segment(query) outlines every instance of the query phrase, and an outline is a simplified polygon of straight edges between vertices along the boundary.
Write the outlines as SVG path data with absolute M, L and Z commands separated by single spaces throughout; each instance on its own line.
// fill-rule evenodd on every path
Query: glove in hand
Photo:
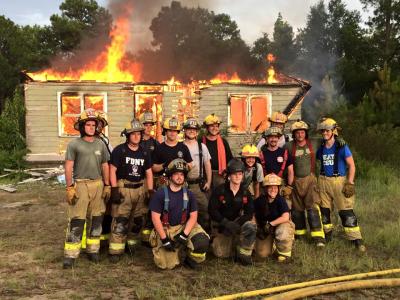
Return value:
M 342 192 L 346 198 L 349 198 L 353 196 L 354 194 L 355 196 L 355 185 L 348 182 L 346 182 L 343 187 Z
M 66 188 L 66 199 L 68 204 L 71 205 L 75 205 L 77 200 L 76 193 L 75 185 L 74 187 L 73 185 Z
M 283 187 L 282 190 L 282 196 L 286 198 L 289 198 L 291 196 L 293 189 L 293 187 L 289 185 L 287 185 Z
M 184 246 L 186 246 L 188 241 L 188 236 L 183 232 L 185 231 L 181 231 L 181 232 L 174 236 L 173 240 L 178 243 Z
M 105 203 L 107 203 L 109 201 L 111 194 L 111 186 L 107 185 L 106 184 L 103 188 L 102 197 L 103 198 Z
M 169 238 L 167 237 L 161 240 L 163 248 L 168 251 L 172 252 L 175 251 L 175 246 L 174 242 Z
M 122 202 L 121 196 L 120 194 L 119 187 L 111 187 L 111 194 L 110 199 L 111 203 L 116 204 L 121 204 Z

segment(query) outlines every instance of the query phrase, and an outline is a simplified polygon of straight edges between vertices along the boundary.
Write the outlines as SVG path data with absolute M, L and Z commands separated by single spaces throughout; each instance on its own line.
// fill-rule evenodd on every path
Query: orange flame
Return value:
M 270 84 L 277 83 L 278 81 L 275 76 L 276 74 L 274 69 L 273 66 L 270 66 L 267 71 L 267 78 L 266 80 L 268 84 Z
M 230 76 L 226 73 L 221 73 L 217 74 L 214 78 L 213 77 L 210 81 L 211 84 L 219 84 L 223 82 L 234 83 L 241 83 L 242 81 L 238 75 L 236 71 L 232 76 Z
M 271 65 L 271 63 L 275 62 L 276 58 L 272 53 L 268 53 L 267 57 L 266 55 L 266 59 Z
M 103 52 L 99 54 L 96 58 L 81 69 L 77 70 L 69 70 L 68 72 L 64 73 L 49 69 L 35 73 L 27 73 L 31 78 L 37 81 L 58 80 L 92 80 L 102 82 L 133 82 L 141 77 L 141 65 L 138 63 L 124 59 L 126 51 L 126 45 L 129 39 L 129 20 L 127 16 L 117 19 L 110 33 L 111 42 Z

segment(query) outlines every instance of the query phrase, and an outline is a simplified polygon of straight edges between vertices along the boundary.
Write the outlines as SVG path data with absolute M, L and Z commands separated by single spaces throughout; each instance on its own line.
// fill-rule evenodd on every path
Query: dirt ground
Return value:
M 186 299 L 202 299 L 215 296 L 335 276 L 400 267 L 399 256 L 395 257 L 370 248 L 367 254 L 361 256 L 341 240 L 332 243 L 320 253 L 307 241 L 296 242 L 292 263 L 279 265 L 271 259 L 265 262 L 259 262 L 250 267 L 243 267 L 229 260 L 220 260 L 209 255 L 205 264 L 197 272 L 180 267 L 171 271 L 160 271 L 153 264 L 151 250 L 140 246 L 134 254 L 126 254 L 122 261 L 115 265 L 108 263 L 106 251 L 102 251 L 100 264 L 96 265 L 89 262 L 83 253 L 73 270 L 62 270 L 63 243 L 65 238 L 66 218 L 66 205 L 64 201 L 64 188 L 54 182 L 40 182 L 25 186 L 20 186 L 18 192 L 12 194 L 0 191 L 0 299 Z M 340 293 L 335 295 L 319 296 L 313 299 L 400 299 L 400 288 L 392 288 Z

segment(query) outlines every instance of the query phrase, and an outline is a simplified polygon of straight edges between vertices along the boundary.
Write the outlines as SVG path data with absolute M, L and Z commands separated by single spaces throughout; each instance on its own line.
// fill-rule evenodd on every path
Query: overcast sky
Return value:
M 264 32 L 272 33 L 273 25 L 280 11 L 284 19 L 288 21 L 293 27 L 296 32 L 298 28 L 304 27 L 306 21 L 306 17 L 310 6 L 318 2 L 318 0 L 282 0 L 278 1 L 274 0 L 204 0 L 184 0 L 180 3 L 187 4 L 191 4 L 196 3 L 203 7 L 202 3 L 217 13 L 227 13 L 237 22 L 243 39 L 250 44 Z M 41 25 L 49 24 L 49 18 L 51 14 L 59 13 L 59 6 L 62 0 L 0 0 L 0 15 L 4 15 L 16 23 L 23 25 L 29 24 L 30 25 L 36 24 Z M 359 0 L 344 0 L 349 9 L 356 9 L 361 12 L 365 20 L 367 13 L 362 11 L 362 6 Z M 109 0 L 96 0 L 100 5 L 105 6 L 108 4 Z M 161 1 L 168 5 L 171 1 Z M 143 28 L 148 28 L 149 24 L 147 25 L 143 24 Z

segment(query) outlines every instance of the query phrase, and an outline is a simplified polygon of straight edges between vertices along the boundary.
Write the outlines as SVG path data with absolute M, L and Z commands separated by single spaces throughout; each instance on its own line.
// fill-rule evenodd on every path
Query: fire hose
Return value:
M 372 272 L 341 276 L 322 279 L 304 282 L 291 284 L 283 286 L 274 287 L 251 291 L 217 297 L 208 300 L 228 300 L 248 297 L 252 297 L 274 293 L 287 291 L 295 289 L 299 289 L 309 287 L 313 287 L 312 289 L 316 290 L 316 286 L 325 285 L 332 283 L 336 283 L 346 281 L 368 278 L 372 277 L 388 275 L 393 274 L 400 273 L 400 269 L 391 269 L 387 270 L 379 271 Z M 400 278 L 398 285 L 400 285 Z M 373 281 L 369 280 L 365 282 Z M 387 280 L 392 280 L 391 278 Z

